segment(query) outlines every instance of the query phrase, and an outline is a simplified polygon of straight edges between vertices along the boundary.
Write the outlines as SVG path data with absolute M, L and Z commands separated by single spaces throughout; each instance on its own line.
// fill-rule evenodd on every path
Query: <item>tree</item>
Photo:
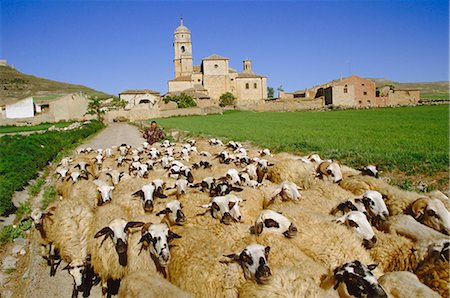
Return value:
M 118 109 L 124 109 L 127 104 L 127 102 L 125 100 L 121 99 L 118 97 L 114 96 L 111 102 L 111 107 Z
M 98 120 L 101 121 L 103 121 L 103 114 L 105 114 L 105 109 L 103 108 L 101 104 L 102 100 L 96 96 L 92 97 L 90 97 L 89 100 L 88 109 L 86 114 L 92 115 L 96 115 Z
M 220 96 L 220 101 L 219 105 L 222 107 L 229 106 L 231 106 L 235 104 L 235 97 L 232 93 L 228 92 L 226 92 Z
M 178 96 L 167 96 L 163 98 L 163 100 L 166 104 L 167 103 L 170 101 L 177 103 L 178 108 L 185 108 L 197 106 L 197 104 L 193 99 L 192 97 L 183 93 L 182 93 Z
M 267 92 L 268 98 L 272 99 L 273 97 L 274 99 L 274 88 L 272 87 L 267 87 Z

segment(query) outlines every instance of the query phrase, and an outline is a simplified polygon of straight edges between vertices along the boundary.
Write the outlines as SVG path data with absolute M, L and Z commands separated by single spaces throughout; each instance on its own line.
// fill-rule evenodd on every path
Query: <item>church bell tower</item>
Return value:
M 173 45 L 174 49 L 174 61 L 175 77 L 192 75 L 193 70 L 192 49 L 191 34 L 188 28 L 184 26 L 182 17 L 180 20 L 180 26 L 178 26 L 174 33 L 174 41 Z

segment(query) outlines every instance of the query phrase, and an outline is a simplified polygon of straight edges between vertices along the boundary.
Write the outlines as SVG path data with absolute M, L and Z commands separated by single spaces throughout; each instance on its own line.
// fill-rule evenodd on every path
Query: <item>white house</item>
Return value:
M 127 102 L 125 109 L 128 110 L 139 104 L 149 104 L 151 108 L 155 108 L 154 107 L 159 101 L 161 97 L 159 92 L 148 89 L 143 89 L 145 90 L 127 90 L 120 93 L 119 94 L 119 98 Z
M 5 110 L 6 119 L 7 118 L 26 118 L 33 117 L 34 115 L 34 108 L 33 97 L 28 97 L 26 98 L 14 103 L 6 105 Z

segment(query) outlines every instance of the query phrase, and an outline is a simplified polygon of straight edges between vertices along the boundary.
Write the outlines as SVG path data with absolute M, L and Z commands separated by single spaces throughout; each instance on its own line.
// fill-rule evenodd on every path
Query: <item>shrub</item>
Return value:
M 178 96 L 167 96 L 163 98 L 163 100 L 166 104 L 167 103 L 170 101 L 177 103 L 178 108 L 185 108 L 197 106 L 196 102 L 194 101 L 192 97 L 183 93 L 182 93 Z
M 26 136 L 16 135 L 0 137 L 0 214 L 13 212 L 14 210 L 11 200 L 14 191 L 21 190 L 27 184 L 29 180 L 36 178 L 38 172 L 47 165 L 47 163 L 55 158 L 61 150 L 65 150 L 76 147 L 78 142 L 104 127 L 103 123 L 96 121 L 92 121 L 88 124 L 84 124 L 81 128 L 67 131 L 50 131 L 40 134 L 34 134 Z
M 57 196 L 57 192 L 55 186 L 51 185 L 47 187 L 44 190 L 43 196 L 41 204 L 41 209 L 44 210 L 53 202 L 56 200 Z
M 222 107 L 229 106 L 233 106 L 235 103 L 236 98 L 235 97 L 232 93 L 228 92 L 226 92 L 220 96 L 220 101 L 219 105 Z
M 16 225 L 9 225 L 4 227 L 0 232 L 0 244 L 4 244 L 5 243 L 13 240 L 17 238 L 25 238 L 25 231 L 31 228 L 32 224 L 32 220 L 28 219 L 19 223 Z

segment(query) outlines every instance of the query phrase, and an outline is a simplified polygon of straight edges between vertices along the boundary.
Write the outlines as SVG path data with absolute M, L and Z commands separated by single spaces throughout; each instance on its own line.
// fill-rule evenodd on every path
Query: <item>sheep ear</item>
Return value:
M 124 176 L 125 172 L 121 171 L 123 172 L 120 172 L 119 177 L 120 178 L 122 178 Z
M 243 188 L 237 187 L 232 186 L 231 189 L 232 190 L 238 192 L 239 192 L 243 191 Z
M 102 236 L 106 234 L 113 234 L 113 232 L 111 228 L 109 227 L 105 227 L 99 231 L 95 234 L 94 238 L 97 238 Z
M 65 266 L 62 270 L 69 270 L 70 269 L 70 265 L 69 264 Z
M 169 229 L 168 238 L 170 240 L 175 239 L 182 238 L 181 236 L 175 233 L 170 230 Z
M 159 198 L 167 198 L 167 195 L 163 194 L 158 192 L 159 193 L 155 193 L 155 196 Z
M 262 222 L 261 222 L 257 224 L 256 227 L 256 235 L 260 235 L 262 233 L 263 229 L 264 226 Z
M 81 169 L 80 165 L 78 164 L 73 167 L 76 168 Z
M 109 172 L 107 172 L 106 175 L 110 175 L 108 176 L 112 177 L 112 174 Z
M 163 214 L 167 214 L 172 212 L 171 209 L 167 208 L 157 213 L 156 216 L 162 215 Z
M 379 265 L 377 264 L 370 264 L 369 266 L 368 264 L 368 268 L 371 272 L 372 271 Z
M 270 166 L 274 166 L 274 163 L 272 163 L 268 162 L 267 165 Z
M 223 256 L 231 259 L 234 261 L 239 262 L 240 258 L 239 255 L 238 255 L 234 253 L 232 254 L 225 255 Z
M 145 224 L 142 222 L 128 222 L 125 227 L 124 230 L 124 232 L 126 232 L 131 228 L 141 227 Z
M 427 208 L 428 199 L 424 198 L 422 198 L 417 200 L 412 204 L 411 208 L 414 218 L 417 219 L 421 217 L 425 212 L 426 206 Z
M 143 197 L 144 195 L 143 191 L 141 190 L 139 190 L 135 192 L 131 195 L 136 196 L 138 196 Z
M 266 259 L 268 259 L 268 255 L 269 255 L 271 249 L 270 246 L 266 246 L 264 250 L 265 251 L 265 255 Z
M 142 226 L 141 232 L 143 236 L 148 230 L 148 228 L 153 224 L 150 222 L 146 223 Z
M 352 220 L 348 220 L 347 223 L 350 227 L 358 228 L 359 226 L 356 222 Z

